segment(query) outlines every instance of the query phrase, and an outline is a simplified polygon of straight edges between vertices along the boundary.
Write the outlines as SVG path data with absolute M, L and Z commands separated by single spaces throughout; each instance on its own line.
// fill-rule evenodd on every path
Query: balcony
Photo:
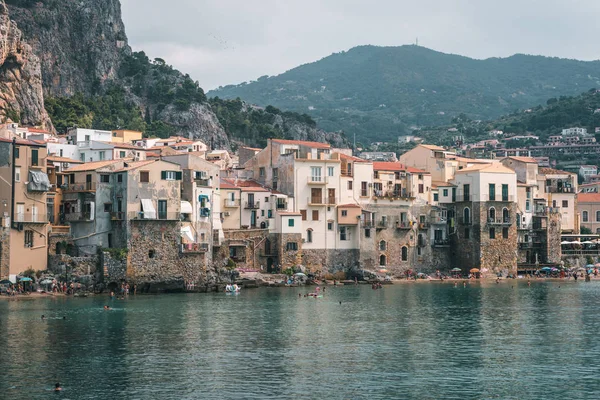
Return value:
M 434 247 L 448 247 L 450 246 L 450 242 L 449 239 L 434 239 L 433 244 Z
M 377 229 L 387 229 L 388 227 L 388 221 L 386 220 L 379 220 L 377 224 Z
M 15 213 L 14 218 L 14 223 L 41 224 L 48 224 L 48 216 L 44 214 L 20 213 Z
M 327 197 L 326 200 L 328 205 L 336 205 L 337 203 L 336 198 L 334 197 Z
M 260 201 L 257 201 L 253 202 L 245 202 L 245 209 L 259 209 L 260 207 Z
M 190 243 L 186 244 L 181 244 L 181 248 L 180 249 L 181 253 L 204 253 L 209 251 L 209 243 Z
M 367 229 L 371 229 L 375 227 L 375 225 L 374 221 L 368 220 L 369 221 L 364 220 L 366 221 L 362 221 L 362 228 Z
M 125 213 L 123 212 L 111 212 L 111 220 L 124 220 L 125 218 Z
M 511 223 L 512 223 L 510 218 L 498 218 L 496 219 L 488 218 L 488 225 L 511 225 Z
M 307 179 L 307 183 L 310 185 L 326 185 L 328 182 L 327 178 L 323 176 L 309 176 Z
M 93 216 L 92 218 L 91 212 L 74 212 L 76 213 L 71 213 L 65 214 L 65 220 L 68 222 L 88 222 L 93 221 Z
M 572 187 L 559 187 L 547 186 L 546 188 L 546 192 L 549 193 L 575 193 L 574 188 Z
M 166 221 L 179 221 L 181 213 L 177 212 L 134 212 L 136 211 L 127 213 L 128 220 L 132 220 L 155 221 L 159 220 Z
M 50 232 L 54 234 L 70 234 L 71 232 L 71 228 L 69 225 L 65 226 L 57 225 L 52 225 L 50 229 Z
M 418 229 L 423 230 L 425 230 L 429 228 L 430 226 L 431 225 L 427 222 L 421 222 L 419 223 L 418 224 Z
M 307 199 L 307 203 L 310 205 L 325 205 L 324 198 L 321 196 L 312 196 Z
M 197 186 L 210 187 L 212 186 L 212 180 L 210 179 L 195 179 L 196 184 Z
M 277 202 L 276 207 L 277 210 L 286 210 L 287 208 L 287 204 L 288 203 L 284 202 L 283 203 Z
M 412 228 L 412 224 L 408 221 L 400 221 L 396 223 L 396 229 L 406 230 L 410 230 Z
M 74 192 L 95 192 L 96 190 L 96 183 L 94 182 L 88 182 L 84 183 L 62 184 L 61 188 L 65 193 Z
M 229 208 L 236 208 L 240 206 L 240 200 L 238 199 L 226 199 L 224 203 L 224 207 Z

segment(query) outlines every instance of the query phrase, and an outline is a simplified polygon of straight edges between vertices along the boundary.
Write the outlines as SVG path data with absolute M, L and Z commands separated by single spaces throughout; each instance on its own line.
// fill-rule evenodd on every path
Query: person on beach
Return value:
M 54 391 L 57 392 L 62 391 L 62 388 L 59 382 L 58 381 L 55 385 Z

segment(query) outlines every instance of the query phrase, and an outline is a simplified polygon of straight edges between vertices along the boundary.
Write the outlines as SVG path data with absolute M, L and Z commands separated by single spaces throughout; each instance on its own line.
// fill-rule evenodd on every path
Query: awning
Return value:
M 49 191 L 50 187 L 50 183 L 48 177 L 46 173 L 41 171 L 30 170 L 29 173 L 28 191 L 36 191 L 45 192 Z
M 181 201 L 181 213 L 184 214 L 191 214 L 193 213 L 193 209 L 191 203 L 187 201 Z
M 281 198 L 286 199 L 288 196 L 284 194 L 281 194 L 275 193 L 271 195 L 274 196 L 277 198 Z
M 153 203 L 151 199 L 141 199 L 141 202 L 143 214 L 145 219 L 156 219 L 156 211 L 154 207 Z
M 192 232 L 191 227 L 187 226 L 181 228 L 181 237 L 188 241 L 188 242 L 193 243 L 195 242 L 194 236 Z
M 202 202 L 203 199 L 207 201 L 208 203 L 209 201 L 209 196 L 207 195 L 201 194 L 200 196 L 199 194 L 198 201 L 201 202 Z

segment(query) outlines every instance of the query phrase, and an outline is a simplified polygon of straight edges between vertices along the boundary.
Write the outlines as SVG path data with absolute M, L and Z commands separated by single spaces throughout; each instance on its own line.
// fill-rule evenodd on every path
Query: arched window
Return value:
M 306 241 L 309 243 L 312 243 L 313 239 L 313 231 L 312 229 L 308 229 L 306 233 L 307 233 L 307 237 Z
M 588 212 L 589 211 L 583 211 L 582 214 L 582 218 L 583 222 L 588 222 L 588 217 L 589 219 Z
M 505 223 L 509 223 L 510 221 L 510 213 L 508 209 L 507 208 L 503 208 L 502 214 L 503 222 Z
M 408 261 L 408 248 L 405 246 L 403 246 L 401 250 L 401 257 L 402 261 Z
M 490 207 L 488 215 L 489 221 L 494 222 L 495 222 L 496 218 L 496 211 L 494 207 Z
M 379 243 L 379 249 L 380 251 L 384 251 L 387 250 L 387 244 L 385 240 L 381 240 Z
M 470 224 L 471 222 L 471 217 L 470 208 L 467 207 L 463 209 L 463 220 L 465 224 Z
M 380 255 L 379 262 L 380 266 L 385 266 L 386 264 L 386 256 L 384 255 Z

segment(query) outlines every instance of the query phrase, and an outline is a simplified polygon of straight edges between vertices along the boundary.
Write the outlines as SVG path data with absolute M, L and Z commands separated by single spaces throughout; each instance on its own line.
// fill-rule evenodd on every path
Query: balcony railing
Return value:
M 574 188 L 572 187 L 559 187 L 547 186 L 546 188 L 546 192 L 549 193 L 575 193 Z
M 65 192 L 91 192 L 96 190 L 96 183 L 94 182 L 88 182 L 84 183 L 80 183 L 66 184 L 61 185 L 61 189 Z
M 435 246 L 443 247 L 448 246 L 450 245 L 450 241 L 447 239 L 434 239 L 433 244 Z
M 209 187 L 212 186 L 212 180 L 210 179 L 195 179 L 196 185 L 199 186 Z
M 71 213 L 65 214 L 65 220 L 69 222 L 79 222 L 84 221 L 84 222 L 88 221 L 92 221 L 93 219 L 91 212 L 74 212 L 76 213 Z
M 495 218 L 497 219 L 488 218 L 488 225 L 511 225 L 511 218 Z
M 388 227 L 388 221 L 386 220 L 379 220 L 377 224 L 377 229 L 387 229 Z
M 224 205 L 227 208 L 236 208 L 240 206 L 240 200 L 238 199 L 226 199 Z
M 166 220 L 170 220 L 174 221 L 176 220 L 180 220 L 180 212 L 128 212 L 127 216 L 129 220 L 143 220 L 147 221 Z
M 329 205 L 333 205 L 337 204 L 336 199 L 335 197 L 327 197 L 326 200 L 327 200 L 327 204 Z
M 313 185 L 324 185 L 328 183 L 328 179 L 324 176 L 309 176 L 307 179 L 307 183 Z
M 259 209 L 260 207 L 260 201 L 257 201 L 253 202 L 245 202 L 245 209 Z
M 364 220 L 366 221 L 362 221 L 362 227 L 366 229 L 371 229 L 375 227 L 375 225 L 374 221 L 368 220 Z
M 279 203 L 279 201 L 276 205 L 276 209 L 279 210 L 286 210 L 287 208 L 287 203 Z
M 325 205 L 324 198 L 321 196 L 312 196 L 307 199 L 307 203 L 310 205 Z
M 412 228 L 412 224 L 408 221 L 400 221 L 396 223 L 396 228 L 399 229 L 410 229 Z
M 418 228 L 422 230 L 428 229 L 430 225 L 428 222 L 419 222 L 418 224 Z
M 209 252 L 209 243 L 202 242 L 204 243 L 195 243 L 181 244 L 181 253 L 200 253 Z
M 23 223 L 48 224 L 47 223 L 49 222 L 47 214 L 43 214 L 21 213 L 15 213 L 14 218 L 14 222 Z

